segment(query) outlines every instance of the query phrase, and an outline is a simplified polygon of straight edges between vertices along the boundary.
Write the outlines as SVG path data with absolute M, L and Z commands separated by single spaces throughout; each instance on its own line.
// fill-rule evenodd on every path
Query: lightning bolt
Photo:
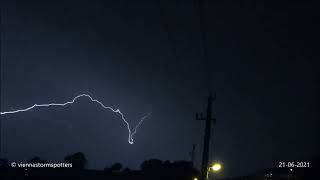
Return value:
M 106 106 L 102 103 L 96 99 L 93 99 L 90 95 L 84 94 L 80 94 L 72 99 L 72 101 L 70 101 L 63 103 L 58 103 L 40 104 L 35 104 L 32 106 L 25 109 L 16 110 L 14 111 L 0 112 L 0 115 L 11 114 L 13 114 L 21 112 L 25 112 L 33 109 L 37 107 L 41 107 L 60 106 L 65 106 L 71 104 L 73 104 L 78 98 L 85 97 L 89 98 L 92 102 L 98 103 L 102 108 L 110 110 L 114 112 L 114 113 L 118 113 L 121 117 L 121 118 L 125 123 L 127 127 L 128 131 L 128 140 L 129 144 L 133 144 L 133 136 L 136 134 L 137 130 L 137 129 L 147 117 L 151 115 L 151 113 L 149 113 L 141 118 L 140 120 L 134 128 L 133 131 L 130 127 L 130 125 L 128 122 L 125 118 L 122 112 L 118 109 L 114 109 L 110 107 Z

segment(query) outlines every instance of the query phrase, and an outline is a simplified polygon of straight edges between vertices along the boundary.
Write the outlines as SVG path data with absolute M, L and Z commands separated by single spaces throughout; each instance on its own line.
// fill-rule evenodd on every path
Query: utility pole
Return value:
M 204 142 L 203 149 L 202 160 L 201 169 L 200 180 L 206 180 L 207 178 L 207 172 L 209 164 L 208 165 L 209 155 L 210 136 L 211 132 L 211 121 L 214 121 L 215 124 L 216 119 L 212 118 L 212 103 L 215 99 L 216 101 L 216 95 L 215 93 L 213 97 L 210 92 L 208 99 L 208 101 L 206 113 L 206 117 L 203 117 L 202 113 L 198 114 L 197 112 L 196 116 L 196 120 L 205 120 L 205 127 Z
M 196 144 L 193 144 L 192 149 L 192 151 L 190 153 L 190 159 L 193 165 L 194 165 L 195 156 Z
M 2 49 L 3 37 L 3 33 L 1 30 L 0 35 L 0 113 L 2 109 L 1 108 L 1 100 L 2 102 L 1 95 L 1 84 L 2 76 L 1 78 L 2 72 L 1 73 L 2 67 L 1 68 L 2 63 Z M 0 114 L 0 160 L 2 157 L 2 118 Z M 5 14 L 3 12 L 3 8 L 1 8 L 0 13 L 0 25 L 3 30 L 3 16 L 1 15 Z
M 205 21 L 205 0 L 196 0 L 198 3 L 198 11 L 199 21 L 201 36 L 201 45 L 203 56 L 204 62 L 204 67 L 207 73 L 207 82 L 209 94 L 208 99 L 208 101 L 206 113 L 206 117 L 203 117 L 202 114 L 196 114 L 196 119 L 199 120 L 205 120 L 205 128 L 204 141 L 202 159 L 201 169 L 200 180 L 205 180 L 207 179 L 209 154 L 210 136 L 211 132 L 211 121 L 216 121 L 216 120 L 212 118 L 212 102 L 217 99 L 216 98 L 216 94 L 215 92 L 213 97 L 212 94 L 212 89 L 211 84 L 212 80 L 210 74 L 209 60 L 208 53 L 207 38 L 208 40 Z
M 1 114 L 0 116 L 0 159 L 3 158 L 2 153 L 2 123 Z

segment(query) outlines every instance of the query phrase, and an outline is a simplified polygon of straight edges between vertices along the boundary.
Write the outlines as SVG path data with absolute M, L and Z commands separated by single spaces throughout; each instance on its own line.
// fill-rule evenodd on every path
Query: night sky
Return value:
M 208 93 L 207 73 L 202 55 L 200 29 L 195 3 L 191 0 L 153 0 L 137 1 L 127 0 L 107 1 L 99 0 L 55 1 L 51 0 L 41 1 L 32 0 L 26 1 L 4 0 L 1 5 L 1 112 L 25 108 L 33 105 L 53 102 L 60 103 L 72 100 L 76 95 L 85 93 L 109 106 L 120 109 L 133 127 L 146 113 L 153 112 L 139 128 L 132 146 L 127 142 L 128 132 L 124 123 L 118 115 L 103 109 L 88 99 L 82 98 L 73 105 L 62 107 L 40 108 L 18 114 L 2 115 L 2 155 L 12 161 L 27 161 L 36 155 L 53 162 L 62 162 L 65 155 L 80 151 L 84 152 L 89 161 L 88 169 L 101 169 L 116 162 L 137 170 L 142 162 L 150 158 L 157 158 L 163 160 L 190 160 L 189 154 L 193 144 L 197 144 L 196 166 L 200 165 L 202 149 L 204 122 L 195 120 L 195 112 L 205 112 Z M 276 167 L 279 160 L 305 159 L 319 155 L 320 149 L 319 113 L 320 67 L 318 46 L 319 32 L 317 10 L 313 4 L 281 1 L 275 2 L 224 1 L 205 3 L 205 16 L 210 74 L 210 85 L 217 94 L 217 99 L 214 103 L 213 110 L 217 122 L 213 129 L 210 162 L 219 161 L 225 166 L 221 176 L 243 175 L 254 172 L 259 169 Z

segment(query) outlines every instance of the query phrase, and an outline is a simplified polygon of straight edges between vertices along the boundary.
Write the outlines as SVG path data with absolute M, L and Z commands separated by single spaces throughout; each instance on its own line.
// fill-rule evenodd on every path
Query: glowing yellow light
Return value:
M 193 178 L 193 180 L 198 180 L 198 178 Z
M 217 163 L 215 164 L 210 168 L 214 171 L 218 171 L 222 168 L 221 164 Z

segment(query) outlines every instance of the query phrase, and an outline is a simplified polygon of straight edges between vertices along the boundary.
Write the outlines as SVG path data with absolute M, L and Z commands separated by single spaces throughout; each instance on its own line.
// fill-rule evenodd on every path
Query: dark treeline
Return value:
M 63 167 L 55 168 L 30 168 L 12 167 L 12 163 L 5 159 L 0 159 L 0 180 L 38 179 L 55 179 L 67 177 L 79 179 L 124 180 L 130 179 L 131 180 L 191 180 L 196 177 L 199 177 L 199 171 L 194 167 L 192 162 L 186 161 L 179 161 L 173 162 L 167 161 L 163 161 L 156 159 L 150 159 L 141 163 L 139 170 L 132 170 L 124 166 L 120 163 L 115 163 L 108 166 L 101 170 L 97 170 L 87 169 L 88 161 L 83 153 L 79 152 L 64 157 L 64 163 L 71 163 L 72 167 L 61 168 Z M 247 180 L 270 179 L 276 180 L 291 179 L 297 180 L 314 179 L 319 179 L 320 162 L 320 158 L 316 157 L 308 160 L 300 161 L 295 162 L 309 162 L 308 167 L 290 168 L 288 167 L 284 168 L 274 167 L 269 169 L 261 170 L 245 176 L 229 178 L 224 180 Z M 50 162 L 39 157 L 34 157 L 28 161 L 23 163 L 30 163 L 35 164 L 40 163 L 44 164 Z
M 64 161 L 66 163 L 72 163 L 72 168 L 68 167 L 51 168 L 35 167 L 21 168 L 23 167 L 12 167 L 11 162 L 5 159 L 0 160 L 0 180 L 15 179 L 55 179 L 65 177 L 75 177 L 78 179 L 108 179 L 112 180 L 139 179 L 153 179 L 158 180 L 162 179 L 175 180 L 173 179 L 189 180 L 198 177 L 199 173 L 197 169 L 195 169 L 192 162 L 186 161 L 179 161 L 173 162 L 167 161 L 163 161 L 156 159 L 150 159 L 141 163 L 139 170 L 132 170 L 127 167 L 125 167 L 120 163 L 115 163 L 106 167 L 102 170 L 91 170 L 86 168 L 88 163 L 85 155 L 81 151 L 73 154 L 65 156 Z M 30 163 L 34 164 L 41 163 L 48 163 L 50 162 L 37 156 L 24 163 Z

